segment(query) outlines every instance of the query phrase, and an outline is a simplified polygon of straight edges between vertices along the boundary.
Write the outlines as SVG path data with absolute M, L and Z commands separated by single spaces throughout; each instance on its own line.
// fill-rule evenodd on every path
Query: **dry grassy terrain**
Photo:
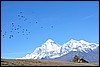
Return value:
M 1 59 L 1 66 L 99 66 L 99 62 L 87 63 L 82 63 L 68 62 L 64 62 L 51 60 L 38 60 L 26 59 L 28 60 L 24 59 L 25 60 L 19 59 L 14 60 L 16 59 Z

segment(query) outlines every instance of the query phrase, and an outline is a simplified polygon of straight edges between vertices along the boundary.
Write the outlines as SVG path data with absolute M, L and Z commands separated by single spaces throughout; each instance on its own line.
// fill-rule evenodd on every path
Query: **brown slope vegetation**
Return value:
M 15 59 L 17 60 L 13 59 L 1 59 L 1 66 L 99 66 L 99 62 L 95 62 L 94 64 L 94 62 L 90 63 L 82 63 L 68 62 L 64 62 L 51 60 L 40 60 L 26 59 L 21 60 L 23 59 Z

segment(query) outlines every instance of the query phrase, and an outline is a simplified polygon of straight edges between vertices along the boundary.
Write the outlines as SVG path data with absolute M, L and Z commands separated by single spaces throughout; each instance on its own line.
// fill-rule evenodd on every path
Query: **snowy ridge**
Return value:
M 69 53 L 71 51 L 79 51 L 89 53 L 87 52 L 95 49 L 100 45 L 94 43 L 90 43 L 83 40 L 77 41 L 72 39 L 68 42 L 63 44 L 62 49 L 62 53 L 63 55 Z
M 44 44 L 43 43 L 41 47 L 36 48 L 34 52 L 30 54 L 28 54 L 24 57 L 20 58 L 15 58 L 18 59 L 51 59 L 55 58 L 60 57 L 73 51 L 77 51 L 76 52 L 78 51 L 86 53 L 88 53 L 88 52 L 96 50 L 98 48 L 99 44 L 91 43 L 87 42 L 83 40 L 77 41 L 72 39 L 66 43 L 65 42 L 62 46 L 53 41 L 54 40 L 48 39 Z

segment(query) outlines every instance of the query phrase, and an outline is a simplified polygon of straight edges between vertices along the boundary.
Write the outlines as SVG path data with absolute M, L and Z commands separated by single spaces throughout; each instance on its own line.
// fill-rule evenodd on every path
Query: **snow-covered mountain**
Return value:
M 99 45 L 94 43 L 90 43 L 83 40 L 77 41 L 72 39 L 68 42 L 63 44 L 62 49 L 62 51 L 61 51 L 63 55 L 69 53 L 71 51 L 78 51 L 88 53 L 88 52 L 93 50 L 97 48 Z
M 50 58 L 60 57 L 60 55 L 59 54 L 60 52 L 59 50 L 60 50 L 60 48 L 61 46 L 53 41 L 54 40 L 49 39 L 44 44 L 43 43 L 42 46 L 35 49 L 35 51 L 32 53 L 31 54 L 28 54 L 25 57 L 19 58 L 19 59 L 43 59 L 43 58 L 47 58 L 48 60 Z M 18 59 L 18 58 L 17 59 Z
M 30 54 L 27 54 L 25 57 L 19 58 L 16 59 L 51 59 L 60 60 L 58 59 L 65 61 L 71 61 L 74 55 L 77 54 L 82 57 L 84 56 L 84 58 L 85 58 L 91 62 L 91 61 L 98 61 L 99 57 L 99 47 L 98 49 L 99 45 L 100 44 L 90 43 L 83 40 L 77 41 L 72 39 L 66 43 L 65 42 L 62 46 L 50 39 L 49 39 L 43 44 L 41 45 L 43 46 L 36 48 L 34 52 Z M 91 59 L 91 58 L 95 58 L 92 60 Z

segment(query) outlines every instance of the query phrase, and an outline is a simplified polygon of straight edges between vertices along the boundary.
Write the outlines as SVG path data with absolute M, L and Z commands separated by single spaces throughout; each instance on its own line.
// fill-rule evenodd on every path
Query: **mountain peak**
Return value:
M 91 44 L 91 43 L 84 40 L 82 40 L 78 41 L 82 44 L 88 45 Z
M 70 42 L 77 42 L 77 40 L 71 39 Z
M 66 43 L 78 43 L 85 44 L 89 44 L 89 42 L 87 42 L 84 40 L 77 41 L 77 40 L 72 39 L 68 42 Z
M 55 42 L 51 39 L 49 39 L 45 42 Z
M 45 49 L 47 50 L 45 51 L 52 51 L 58 49 L 60 46 L 51 39 L 48 39 L 41 47 Z
M 72 39 L 71 40 L 66 43 L 66 44 L 73 43 L 77 43 L 79 41 Z

